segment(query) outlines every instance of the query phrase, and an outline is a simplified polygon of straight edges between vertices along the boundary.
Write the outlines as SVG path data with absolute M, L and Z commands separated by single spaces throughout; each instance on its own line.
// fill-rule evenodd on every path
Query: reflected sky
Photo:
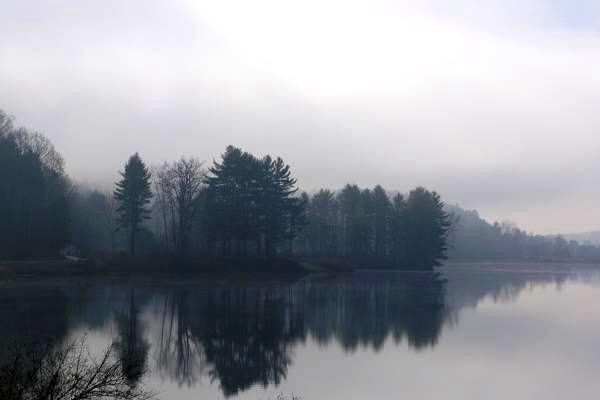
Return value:
M 206 398 L 274 399 L 279 393 L 300 395 L 304 399 L 385 399 L 402 397 L 413 399 L 532 399 L 591 398 L 600 388 L 595 372 L 600 366 L 600 278 L 597 270 L 574 266 L 497 265 L 453 266 L 442 269 L 440 274 L 364 273 L 341 276 L 314 276 L 291 282 L 263 281 L 242 283 L 120 280 L 51 282 L 23 281 L 5 284 L 1 291 L 0 343 L 7 344 L 13 337 L 39 339 L 51 337 L 67 340 L 87 333 L 89 343 L 97 352 L 114 345 L 132 384 L 143 381 L 165 399 Z

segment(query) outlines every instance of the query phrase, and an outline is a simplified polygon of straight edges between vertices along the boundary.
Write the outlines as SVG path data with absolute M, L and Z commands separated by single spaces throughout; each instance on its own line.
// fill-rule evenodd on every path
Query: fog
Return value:
M 525 229 L 541 233 L 572 232 L 599 229 L 600 123 L 600 80 L 597 72 L 600 68 L 600 5 L 593 1 L 493 0 L 423 1 L 345 0 L 289 2 L 272 0 L 142 1 L 22 1 L 0 0 L 0 107 L 16 117 L 16 123 L 48 135 L 65 158 L 69 175 L 77 181 L 101 186 L 111 184 L 129 155 L 137 151 L 150 164 L 192 155 L 211 162 L 231 143 L 253 153 L 278 155 L 291 165 L 302 189 L 310 190 L 353 183 L 365 186 L 378 184 L 404 192 L 420 184 L 439 191 L 446 202 L 476 209 L 487 219 L 511 219 Z

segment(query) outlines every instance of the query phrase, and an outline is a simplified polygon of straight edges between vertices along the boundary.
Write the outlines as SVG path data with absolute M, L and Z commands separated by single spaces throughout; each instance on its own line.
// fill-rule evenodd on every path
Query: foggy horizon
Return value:
M 39 400 L 51 398 L 102 400 L 206 399 L 341 400 L 388 399 L 510 400 L 595 398 L 599 392 L 600 344 L 600 171 L 600 1 L 584 0 L 104 0 L 0 0 L 0 349 L 0 398 Z
M 255 154 L 280 156 L 292 167 L 300 188 L 309 192 L 323 188 L 341 189 L 346 182 L 371 187 L 377 184 L 403 193 L 422 185 L 440 193 L 446 203 L 477 210 L 488 221 L 510 220 L 531 233 L 550 234 L 600 230 L 600 212 L 595 203 L 600 191 L 597 181 L 600 117 L 594 107 L 600 99 L 595 71 L 600 65 L 599 5 L 591 1 L 578 2 L 533 0 L 480 2 L 461 0 L 451 7 L 441 0 L 389 2 L 342 1 L 285 3 L 267 0 L 248 3 L 231 1 L 111 2 L 81 4 L 64 0 L 51 2 L 4 2 L 0 72 L 0 108 L 15 116 L 15 124 L 45 134 L 64 157 L 68 175 L 77 183 L 106 187 L 113 184 L 128 157 L 137 151 L 149 165 L 193 155 L 209 164 L 231 144 Z

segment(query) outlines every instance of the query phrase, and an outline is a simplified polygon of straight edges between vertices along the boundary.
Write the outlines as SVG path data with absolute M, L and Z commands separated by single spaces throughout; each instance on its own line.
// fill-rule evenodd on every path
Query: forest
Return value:
M 600 259 L 600 250 L 594 246 L 567 241 L 561 237 L 547 237 L 529 234 L 508 223 L 490 224 L 473 211 L 466 211 L 457 206 L 446 206 L 437 192 L 418 187 L 405 193 L 387 190 L 379 185 L 367 189 L 350 183 L 337 190 L 324 188 L 310 192 L 300 191 L 291 168 L 282 158 L 267 156 L 260 157 L 229 145 L 217 161 L 208 166 L 197 158 L 185 158 L 157 165 L 147 165 L 137 152 L 125 161 L 114 188 L 104 191 L 89 189 L 74 182 L 67 176 L 63 159 L 48 139 L 41 134 L 16 126 L 12 117 L 0 110 L 0 259 L 24 259 L 56 257 L 60 253 L 92 258 L 123 254 L 141 257 L 163 255 L 189 260 L 208 259 L 267 260 L 285 259 L 331 267 L 429 269 L 442 264 L 448 258 L 460 260 L 556 260 L 575 259 L 589 261 Z
M 562 235 L 548 236 L 529 233 L 519 228 L 516 224 L 506 221 L 490 223 L 480 217 L 479 213 L 474 210 L 465 210 L 456 205 L 446 207 L 447 211 L 453 215 L 456 225 L 450 234 L 449 243 L 448 258 L 455 260 L 491 261 L 551 261 L 596 262 L 600 261 L 600 247 L 595 246 L 588 242 L 580 242 L 572 240 L 566 240 Z

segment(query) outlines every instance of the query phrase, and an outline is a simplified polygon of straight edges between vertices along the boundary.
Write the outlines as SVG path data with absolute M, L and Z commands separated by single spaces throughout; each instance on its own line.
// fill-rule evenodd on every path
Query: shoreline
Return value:
M 551 271 L 569 271 L 574 268 L 600 268 L 600 263 L 583 263 L 576 261 L 520 261 L 516 260 L 506 261 L 447 261 L 442 266 L 429 270 L 383 268 L 366 268 L 356 267 L 349 264 L 332 266 L 325 262 L 303 261 L 281 258 L 274 258 L 270 260 L 258 259 L 241 259 L 237 258 L 225 259 L 216 258 L 190 259 L 185 260 L 167 257 L 156 257 L 151 259 L 122 257 L 115 259 L 90 259 L 86 260 L 60 259 L 9 261 L 0 261 L 0 280 L 15 278 L 44 278 L 48 277 L 65 278 L 103 277 L 110 278 L 140 278 L 189 279 L 245 281 L 270 279 L 281 280 L 295 280 L 310 275 L 328 274 L 339 275 L 366 272 L 397 272 L 424 273 L 439 272 L 455 268 L 465 271 L 492 271 L 523 272 L 547 268 Z

